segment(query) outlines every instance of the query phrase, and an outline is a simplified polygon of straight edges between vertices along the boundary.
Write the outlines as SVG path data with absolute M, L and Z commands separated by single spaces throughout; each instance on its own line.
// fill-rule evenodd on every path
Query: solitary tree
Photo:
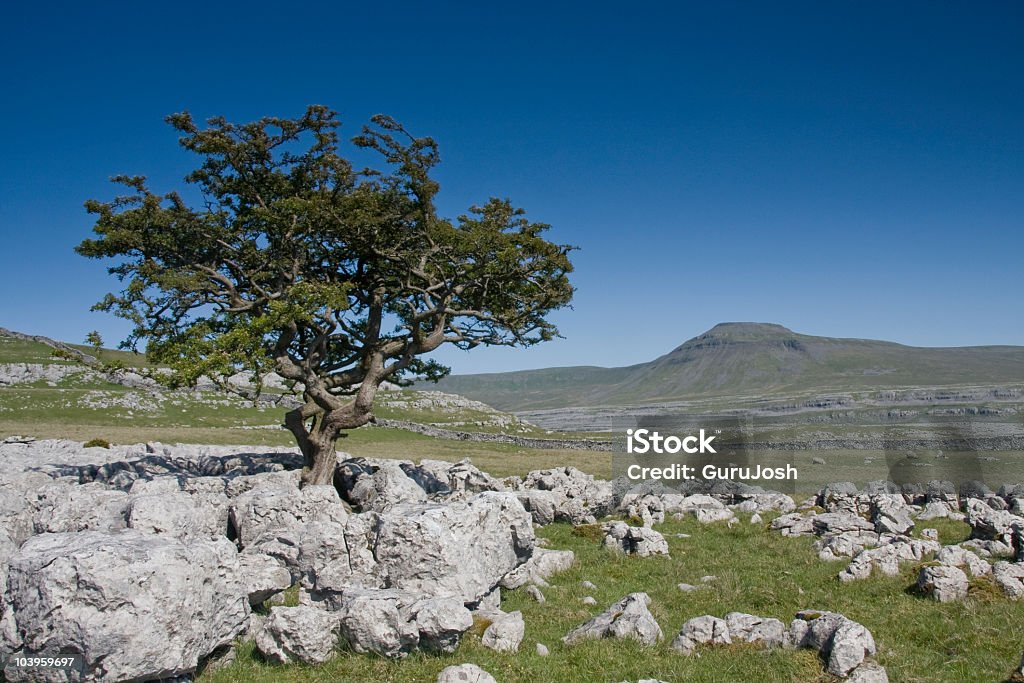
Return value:
M 331 483 L 334 471 L 336 438 L 371 421 L 374 397 L 383 381 L 406 385 L 415 378 L 439 379 L 449 370 L 424 356 L 446 343 L 466 350 L 481 345 L 527 346 L 556 337 L 557 329 L 545 317 L 571 300 L 569 247 L 543 239 L 547 225 L 528 221 L 508 200 L 493 199 L 452 220 L 438 216 L 434 201 L 440 185 L 430 175 L 440 156 L 433 139 L 413 137 L 390 117 L 377 116 L 352 141 L 356 148 L 379 154 L 382 168 L 358 168 L 339 154 L 337 114 L 322 106 L 312 106 L 298 119 L 268 118 L 241 125 L 214 117 L 201 129 L 187 112 L 166 119 L 180 133 L 179 144 L 201 156 L 201 165 L 184 179 L 198 188 L 201 199 L 189 204 L 180 193 L 154 194 L 140 176 L 115 177 L 131 191 L 108 202 L 89 200 L 85 208 L 96 216 L 93 239 L 85 239 L 75 250 L 86 257 L 116 259 L 109 271 L 124 284 L 119 294 L 109 294 L 93 308 L 115 313 L 135 326 L 121 348 L 136 349 L 143 341 L 149 361 L 172 370 L 164 378 L 173 385 L 193 384 L 203 376 L 222 382 L 241 371 L 251 372 L 258 391 L 260 378 L 273 370 L 301 392 L 303 403 L 284 417 L 305 458 L 304 484 Z

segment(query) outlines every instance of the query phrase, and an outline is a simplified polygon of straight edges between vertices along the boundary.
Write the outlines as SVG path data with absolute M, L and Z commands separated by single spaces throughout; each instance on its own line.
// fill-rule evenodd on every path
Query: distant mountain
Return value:
M 874 390 L 976 384 L 1024 384 L 1024 346 L 922 348 L 881 341 L 810 336 L 794 332 L 776 323 L 722 323 L 649 363 L 617 368 L 582 366 L 487 374 L 457 375 L 442 380 L 437 388 L 484 402 L 503 410 L 642 404 L 722 396 L 767 396 L 781 392 Z

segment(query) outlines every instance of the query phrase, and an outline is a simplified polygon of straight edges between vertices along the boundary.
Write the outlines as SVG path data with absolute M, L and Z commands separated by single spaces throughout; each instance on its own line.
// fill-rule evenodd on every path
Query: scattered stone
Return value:
M 921 530 L 921 537 L 928 540 L 939 541 L 939 533 L 937 529 L 931 528 L 926 528 Z
M 663 639 L 662 630 L 649 611 L 650 598 L 646 593 L 639 592 L 628 595 L 601 614 L 572 630 L 562 639 L 565 644 L 570 646 L 587 639 L 597 639 L 609 637 L 620 638 L 632 638 L 646 645 L 652 645 Z
M 473 664 L 464 664 L 460 665 L 447 667 L 441 671 L 436 680 L 436 683 L 496 683 L 495 679 L 488 672 Z
M 876 548 L 865 549 L 856 555 L 847 567 L 839 575 L 840 581 L 846 582 L 866 579 L 876 570 L 887 576 L 895 576 L 899 574 L 900 562 L 921 561 L 927 553 L 939 552 L 941 546 L 935 541 L 894 537 L 891 542 Z
M 591 596 L 586 596 L 580 601 L 585 605 L 592 606 L 597 604 L 596 599 Z
M 538 656 L 545 657 L 549 656 L 550 652 L 546 645 L 537 642 L 536 647 L 536 652 Z
M 574 551 L 566 550 L 552 550 L 540 548 L 535 548 L 529 560 L 502 578 L 500 585 L 505 588 L 513 589 L 531 583 L 541 586 L 547 586 L 546 579 L 557 573 L 569 570 L 572 566 L 575 559 Z
M 255 635 L 255 643 L 258 650 L 268 660 L 282 664 L 294 662 L 316 665 L 326 662 L 334 651 L 338 641 L 339 615 L 309 606 L 290 607 L 273 607 Z
M 993 572 L 991 565 L 986 561 L 968 549 L 961 546 L 949 545 L 940 549 L 935 558 L 936 562 L 942 565 L 957 567 L 967 567 L 971 575 L 975 577 L 989 575 Z
M 1024 564 L 999 561 L 993 567 L 993 577 L 996 582 L 1002 589 L 1007 596 L 1015 600 L 1024 598 Z
M 481 644 L 485 647 L 500 652 L 517 652 L 525 633 L 525 624 L 521 611 L 502 613 L 500 617 L 494 619 L 484 632 L 481 639 Z
M 847 679 L 848 683 L 890 683 L 885 668 L 875 662 L 865 661 L 852 671 Z
M 845 677 L 862 663 L 867 656 L 874 656 L 876 649 L 872 634 L 861 625 L 837 613 L 808 610 L 798 612 L 789 629 L 789 641 L 792 647 L 818 650 L 825 661 L 828 672 L 839 677 Z
M 689 592 L 698 590 L 703 588 L 705 586 L 698 586 L 686 583 L 680 583 L 676 585 L 678 589 L 683 592 Z
M 968 579 L 965 573 L 955 566 L 940 565 L 923 567 L 920 571 L 917 581 L 917 587 L 923 594 L 931 597 L 938 602 L 951 602 L 964 599 L 968 592 Z
M 700 578 L 701 582 L 706 584 L 712 582 L 717 581 L 718 577 L 713 575 L 707 575 Z
M 596 590 L 597 586 L 588 580 L 581 581 L 581 586 L 586 589 L 591 590 Z
M 696 649 L 697 645 L 709 644 L 714 645 L 727 645 L 732 643 L 727 622 L 723 619 L 718 618 L 708 615 L 691 619 L 684 624 L 679 633 L 670 645 L 671 649 L 682 654 L 691 655 Z
M 604 547 L 641 557 L 648 557 L 654 555 L 669 555 L 668 543 L 660 533 L 652 529 L 644 527 L 632 527 L 621 521 L 605 522 L 602 527 L 605 534 Z
M 761 617 L 738 612 L 733 612 L 726 615 L 725 619 L 731 639 L 735 641 L 760 644 L 766 647 L 781 647 L 786 644 L 788 634 L 786 625 L 778 619 Z
M 540 589 L 535 585 L 532 584 L 526 587 L 526 594 L 539 604 L 543 604 L 546 602 L 546 598 Z
M 822 458 L 818 457 L 813 457 L 811 462 L 815 465 L 826 465 L 826 461 Z
M 763 521 L 762 517 L 756 512 L 750 517 L 749 524 L 761 524 Z

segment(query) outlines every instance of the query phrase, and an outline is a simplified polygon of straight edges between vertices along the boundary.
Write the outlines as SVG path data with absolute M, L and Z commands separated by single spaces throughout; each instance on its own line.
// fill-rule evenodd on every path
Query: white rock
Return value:
M 938 602 L 951 602 L 964 599 L 968 592 L 968 579 L 965 573 L 955 566 L 947 566 L 942 565 L 923 567 L 918 574 L 917 587 L 922 593 L 931 597 Z
M 572 630 L 562 639 L 565 644 L 570 646 L 588 639 L 597 639 L 609 637 L 635 639 L 646 645 L 652 645 L 663 639 L 662 630 L 649 611 L 650 597 L 645 593 L 639 592 L 629 594 L 606 611 Z
M 463 665 L 450 666 L 441 671 L 436 680 L 436 683 L 496 683 L 495 679 L 488 673 L 479 667 L 473 664 L 461 664 Z
M 503 613 L 492 621 L 481 636 L 481 644 L 485 647 L 500 652 L 517 652 L 525 633 L 525 623 L 521 612 L 516 611 L 507 614 Z
M 993 567 L 993 577 L 996 582 L 1008 597 L 1015 600 L 1024 598 L 1024 564 L 999 561 Z
M 28 540 L 10 560 L 7 595 L 20 633 L 25 635 L 23 654 L 77 652 L 83 655 L 86 678 L 102 678 L 106 680 L 144 680 L 190 675 L 205 656 L 230 644 L 249 627 L 249 607 L 245 588 L 238 574 L 236 549 L 228 540 L 194 541 L 187 546 L 172 538 L 127 530 L 114 534 L 91 531 L 36 536 Z
M 283 664 L 298 662 L 315 665 L 324 663 L 332 654 L 338 642 L 339 616 L 334 613 L 308 606 L 296 606 L 294 607 L 274 607 L 255 635 L 255 644 L 260 653 L 269 660 Z
M 660 533 L 652 529 L 644 527 L 632 527 L 621 521 L 613 521 L 602 524 L 605 535 L 603 545 L 607 548 L 642 557 L 648 557 L 654 555 L 669 555 L 668 543 Z
M 727 645 L 732 643 L 727 622 L 723 619 L 717 618 L 710 615 L 706 615 L 691 619 L 684 623 L 680 631 L 670 645 L 671 649 L 682 654 L 690 655 L 695 652 L 698 645 L 704 644 Z

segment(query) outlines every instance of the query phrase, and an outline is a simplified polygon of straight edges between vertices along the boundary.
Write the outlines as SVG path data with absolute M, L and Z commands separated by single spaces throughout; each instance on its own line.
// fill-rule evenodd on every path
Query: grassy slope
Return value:
M 719 396 L 790 394 L 876 390 L 892 388 L 1024 383 L 1024 347 L 915 348 L 882 341 L 828 338 L 797 334 L 778 326 L 749 324 L 735 325 L 721 325 L 651 362 L 623 368 L 559 368 L 503 373 L 454 376 L 443 380 L 438 388 L 486 402 L 504 410 L 649 403 Z
M 550 681 L 587 683 L 655 678 L 672 682 L 787 681 L 830 681 L 812 652 L 767 651 L 741 646 L 701 650 L 701 657 L 685 657 L 672 653 L 667 646 L 683 623 L 694 616 L 740 611 L 779 618 L 788 624 L 798 609 L 812 608 L 838 611 L 870 628 L 877 642 L 880 662 L 887 667 L 890 680 L 907 682 L 1002 681 L 1020 658 L 1020 644 L 1014 637 L 1024 616 L 1024 602 L 1010 603 L 981 581 L 965 603 L 942 605 L 914 596 L 907 590 L 916 576 L 916 567 L 909 564 L 898 578 L 875 577 L 855 584 L 840 584 L 834 577 L 844 565 L 819 561 L 808 538 L 788 539 L 759 525 L 703 526 L 688 520 L 658 526 L 669 540 L 672 558 L 629 558 L 604 551 L 595 541 L 573 535 L 571 527 L 559 523 L 540 530 L 539 535 L 552 540 L 552 547 L 573 549 L 578 559 L 575 568 L 552 579 L 545 604 L 536 604 L 520 590 L 505 592 L 502 609 L 523 611 L 527 632 L 519 654 L 499 654 L 482 647 L 472 631 L 455 655 L 415 655 L 400 663 L 342 652 L 322 667 L 278 666 L 262 663 L 249 644 L 242 645 L 238 662 L 229 668 L 199 679 L 213 683 L 277 681 L 301 682 L 350 680 L 400 682 L 431 681 L 443 667 L 468 661 L 480 665 L 502 683 Z M 652 612 L 665 632 L 666 641 L 651 649 L 626 641 L 599 641 L 565 649 L 559 639 L 570 630 L 632 591 L 646 591 L 652 598 Z M 966 538 L 966 524 L 939 523 L 944 543 Z M 677 582 L 698 584 L 705 574 L 719 577 L 707 589 L 689 593 L 678 592 Z M 537 657 L 533 646 L 540 641 L 552 650 L 548 658 Z M 580 600 L 590 593 L 599 605 L 587 608 Z M 579 584 L 590 579 L 598 588 L 589 592 Z M 675 538 L 680 531 L 691 534 L 691 538 Z

